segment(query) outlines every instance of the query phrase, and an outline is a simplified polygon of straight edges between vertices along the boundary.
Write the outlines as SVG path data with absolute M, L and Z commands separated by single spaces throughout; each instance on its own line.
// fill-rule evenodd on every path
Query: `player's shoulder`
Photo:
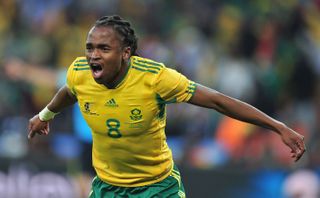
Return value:
M 78 57 L 73 61 L 74 62 L 70 65 L 74 68 L 72 69 L 76 71 L 81 70 L 90 69 L 86 57 Z
M 86 57 L 84 56 L 78 56 L 80 57 L 76 57 L 74 62 L 88 63 Z
M 91 73 L 90 67 L 85 57 L 78 57 L 74 59 L 74 60 L 70 65 L 67 72 L 67 85 L 74 95 L 76 95 L 76 88 L 78 85 L 82 85 L 86 84 L 89 78 L 87 77 L 92 74 Z M 87 87 L 85 86 L 86 87 L 82 87 L 82 89 Z
M 132 56 L 131 59 L 131 67 L 135 70 L 139 72 L 146 73 L 154 74 L 158 74 L 161 73 L 162 70 L 166 68 L 164 64 L 153 60 L 151 59 L 146 58 L 137 56 Z
M 86 57 L 82 56 L 77 57 L 74 61 L 73 60 L 72 66 L 77 67 L 85 66 L 89 67 L 88 61 L 87 61 Z

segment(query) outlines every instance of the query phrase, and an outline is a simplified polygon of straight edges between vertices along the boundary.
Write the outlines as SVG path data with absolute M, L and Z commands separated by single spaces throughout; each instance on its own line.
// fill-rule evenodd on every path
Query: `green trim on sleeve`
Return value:
M 197 87 L 197 83 L 192 82 L 193 85 L 192 92 L 188 92 L 192 95 L 191 96 L 188 101 L 190 101 L 193 97 L 195 94 Z
M 163 100 L 159 94 L 156 94 L 156 99 L 159 110 L 160 110 L 158 116 L 156 116 L 160 119 L 163 119 L 165 115 L 166 107 L 166 101 L 164 99 Z
M 160 111 L 158 115 L 158 118 L 162 119 L 163 117 L 164 119 L 166 109 L 166 105 L 171 103 L 175 103 L 178 101 L 176 100 L 178 99 L 174 98 L 170 100 L 166 101 L 162 98 L 161 97 L 159 94 L 156 94 L 156 99 L 158 106 L 158 107 Z
M 192 81 L 191 80 L 186 91 L 186 93 L 189 93 L 193 94 L 195 92 L 196 88 L 196 83 L 195 83 Z

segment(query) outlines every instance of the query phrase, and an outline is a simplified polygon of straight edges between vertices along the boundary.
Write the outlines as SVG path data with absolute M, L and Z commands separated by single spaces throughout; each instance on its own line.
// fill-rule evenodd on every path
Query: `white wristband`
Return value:
M 47 106 L 37 115 L 39 115 L 39 119 L 42 121 L 48 121 L 54 118 L 57 113 L 58 115 L 58 113 L 53 112 L 48 109 Z

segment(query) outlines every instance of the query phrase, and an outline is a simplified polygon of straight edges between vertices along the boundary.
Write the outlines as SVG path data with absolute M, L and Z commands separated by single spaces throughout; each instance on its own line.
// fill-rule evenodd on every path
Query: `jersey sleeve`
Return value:
M 76 96 L 77 95 L 75 91 L 75 77 L 76 73 L 74 69 L 74 65 L 78 59 L 79 58 L 75 59 L 69 67 L 67 71 L 66 84 L 66 85 L 71 92 L 72 94 Z
M 164 67 L 162 72 L 159 75 L 155 81 L 155 90 L 156 92 L 161 98 L 163 100 L 167 103 L 174 103 L 185 102 L 189 101 L 195 92 L 196 88 L 196 83 L 188 79 L 183 75 L 175 70 L 168 68 Z

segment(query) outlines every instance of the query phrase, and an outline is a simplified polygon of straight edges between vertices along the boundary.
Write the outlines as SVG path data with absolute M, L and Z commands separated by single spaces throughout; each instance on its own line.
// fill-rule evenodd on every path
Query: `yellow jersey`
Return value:
M 78 57 L 70 66 L 67 73 L 67 86 L 77 98 L 80 109 L 83 116 L 92 131 L 93 143 L 92 153 L 93 165 L 99 178 L 108 183 L 117 186 L 131 187 L 142 186 L 158 182 L 164 179 L 171 173 L 173 166 L 172 154 L 167 144 L 165 132 L 166 118 L 166 113 L 165 106 L 169 103 L 186 102 L 191 98 L 195 91 L 196 87 L 195 83 L 173 69 L 167 68 L 164 64 L 148 59 L 136 56 L 130 58 L 127 74 L 115 88 L 110 89 L 103 85 L 96 83 L 92 76 L 90 68 L 85 57 Z

